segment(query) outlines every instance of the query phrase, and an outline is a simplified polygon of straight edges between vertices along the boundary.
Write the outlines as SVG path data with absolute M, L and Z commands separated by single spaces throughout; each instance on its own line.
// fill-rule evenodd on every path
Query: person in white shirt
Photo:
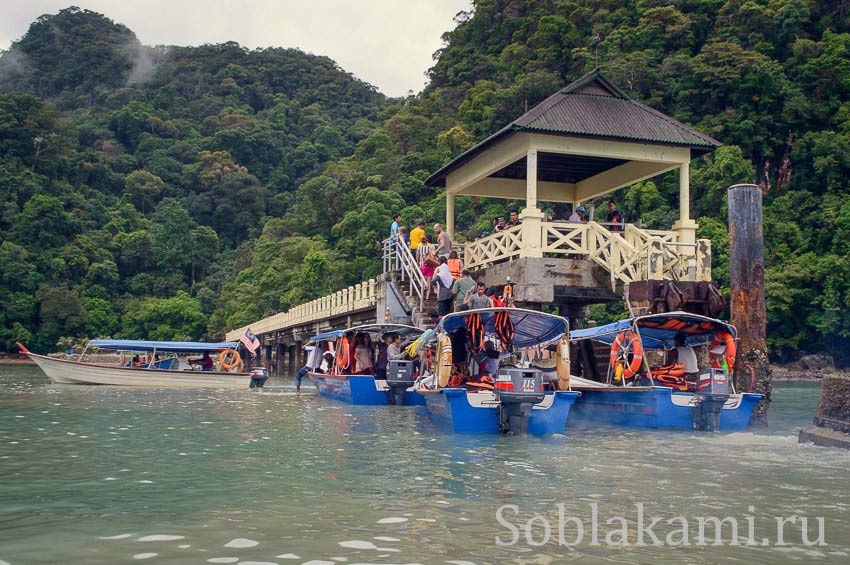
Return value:
M 569 222 L 584 222 L 585 220 L 586 209 L 583 205 L 579 205 L 574 211 L 569 218 Z
M 670 353 L 668 360 L 668 364 L 680 364 L 684 365 L 685 377 L 690 380 L 694 380 L 699 375 L 699 369 L 697 357 L 693 347 L 685 344 L 685 335 L 681 333 L 677 333 L 674 339 L 676 346 Z

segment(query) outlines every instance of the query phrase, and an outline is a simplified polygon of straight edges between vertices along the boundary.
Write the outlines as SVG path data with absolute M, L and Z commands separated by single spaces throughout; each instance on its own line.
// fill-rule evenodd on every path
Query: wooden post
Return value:
M 763 394 L 765 398 L 755 409 L 749 422 L 753 425 L 767 425 L 767 411 L 771 397 L 772 381 L 768 361 L 766 342 L 766 313 L 764 287 L 764 250 L 762 196 L 761 189 L 753 184 L 732 185 L 728 190 L 728 204 L 730 248 L 729 254 L 730 270 L 730 300 L 731 322 L 737 328 L 739 341 L 734 371 L 736 387 L 739 391 L 748 391 L 754 374 L 755 385 L 752 392 Z

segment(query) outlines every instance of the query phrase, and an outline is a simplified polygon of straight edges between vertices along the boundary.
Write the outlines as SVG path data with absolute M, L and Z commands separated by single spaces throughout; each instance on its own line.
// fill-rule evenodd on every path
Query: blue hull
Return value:
M 469 402 L 468 395 L 481 393 L 470 393 L 465 389 L 444 389 L 440 391 L 426 392 L 424 395 L 431 418 L 439 427 L 448 432 L 483 434 L 499 434 L 497 406 L 474 406 Z M 533 435 L 563 433 L 570 412 L 570 408 L 579 396 L 577 392 L 557 391 L 551 404 L 548 408 L 534 408 L 528 423 L 528 434 Z
M 667 387 L 648 387 L 632 389 L 582 389 L 582 396 L 576 401 L 570 421 L 571 425 L 584 427 L 598 425 L 618 426 L 647 429 L 671 429 L 694 430 L 694 420 L 693 393 L 679 392 Z M 763 397 L 759 394 L 743 393 L 739 402 L 728 402 L 721 413 L 720 424 L 720 431 L 738 431 L 746 429 L 753 409 Z
M 332 375 L 307 373 L 315 384 L 319 394 L 331 398 L 353 405 L 389 405 L 389 391 L 377 390 L 374 376 L 368 375 Z M 423 396 L 417 392 L 409 390 L 405 392 L 404 401 L 404 406 L 425 406 L 425 400 Z

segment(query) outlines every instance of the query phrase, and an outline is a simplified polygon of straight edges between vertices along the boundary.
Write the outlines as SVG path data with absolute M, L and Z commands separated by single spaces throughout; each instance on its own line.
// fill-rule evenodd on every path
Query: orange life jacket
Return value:
M 453 279 L 457 280 L 461 278 L 462 264 L 460 259 L 448 259 L 447 264 Z

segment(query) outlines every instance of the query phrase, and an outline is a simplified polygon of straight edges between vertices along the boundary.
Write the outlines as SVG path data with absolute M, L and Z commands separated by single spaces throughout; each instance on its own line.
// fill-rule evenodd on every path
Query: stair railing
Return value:
M 390 238 L 383 240 L 384 274 L 399 272 L 402 282 L 408 282 L 410 295 L 418 300 L 418 311 L 422 311 L 424 307 L 424 297 L 426 289 L 426 280 L 420 269 L 418 262 L 409 247 L 401 240 L 394 242 Z

